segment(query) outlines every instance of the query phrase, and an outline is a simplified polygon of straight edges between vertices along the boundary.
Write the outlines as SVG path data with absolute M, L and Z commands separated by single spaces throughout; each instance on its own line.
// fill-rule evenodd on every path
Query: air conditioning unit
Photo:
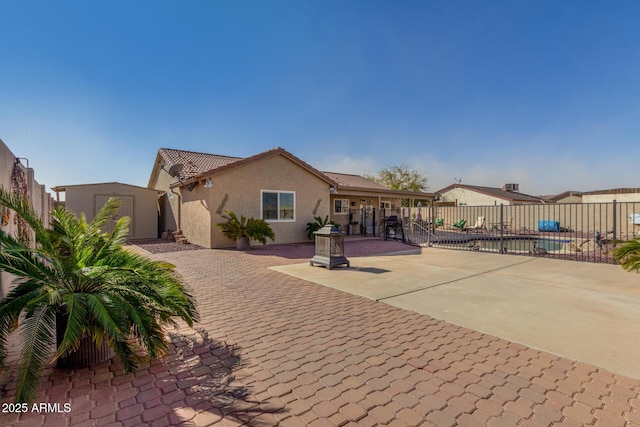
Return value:
M 503 186 L 503 191 L 516 192 L 520 191 L 519 190 L 519 184 L 513 183 L 508 183 Z

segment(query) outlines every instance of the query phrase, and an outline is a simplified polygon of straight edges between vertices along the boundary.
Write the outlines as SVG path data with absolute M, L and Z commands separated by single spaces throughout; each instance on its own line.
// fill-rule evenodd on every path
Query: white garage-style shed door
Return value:
M 129 234 L 134 236 L 134 228 L 135 224 L 133 211 L 134 196 L 119 196 L 99 195 L 95 195 L 95 208 L 94 212 L 97 213 L 105 204 L 110 197 L 116 197 L 122 200 L 122 204 L 114 219 L 106 224 L 103 228 L 103 231 L 108 232 L 112 232 L 116 222 L 122 217 L 127 216 L 131 218 L 131 222 L 129 228 Z

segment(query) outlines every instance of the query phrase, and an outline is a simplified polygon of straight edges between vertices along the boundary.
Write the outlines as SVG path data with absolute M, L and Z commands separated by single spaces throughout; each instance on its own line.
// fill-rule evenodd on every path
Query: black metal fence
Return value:
M 611 203 L 597 203 L 473 206 L 460 206 L 405 208 L 391 212 L 382 210 L 378 216 L 379 236 L 388 236 L 389 227 L 385 225 L 385 218 L 396 215 L 402 224 L 403 238 L 414 244 L 452 249 L 526 255 L 594 262 L 613 263 L 612 250 L 622 241 L 640 237 L 640 202 L 613 202 Z M 392 237 L 397 238 L 398 233 L 394 232 Z

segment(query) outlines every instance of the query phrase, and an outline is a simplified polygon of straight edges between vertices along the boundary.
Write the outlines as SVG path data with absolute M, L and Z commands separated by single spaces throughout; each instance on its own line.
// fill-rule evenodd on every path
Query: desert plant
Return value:
M 252 217 L 248 218 L 242 215 L 238 218 L 236 214 L 226 209 L 222 217 L 227 221 L 216 224 L 224 235 L 231 239 L 239 239 L 245 237 L 250 241 L 254 240 L 266 245 L 267 237 L 273 241 L 275 240 L 275 234 L 268 223 L 261 219 L 257 219 Z
M 623 243 L 613 251 L 614 260 L 623 267 L 626 271 L 633 271 L 640 272 L 640 238 L 634 240 L 630 240 Z
M 124 248 L 130 220 L 127 216 L 119 219 L 111 233 L 103 233 L 100 228 L 114 217 L 121 204 L 120 199 L 110 198 L 89 224 L 84 215 L 77 217 L 65 208 L 57 207 L 51 212 L 52 229 L 47 229 L 25 199 L 0 188 L 0 202 L 26 221 L 33 233 L 33 247 L 27 246 L 16 237 L 0 230 L 0 269 L 15 276 L 15 286 L 0 302 L 0 363 L 5 362 L 9 334 L 17 330 L 20 335 L 20 356 L 17 372 L 16 402 L 32 402 L 36 396 L 39 381 L 46 363 L 52 364 L 77 350 L 83 342 L 99 346 L 106 341 L 127 371 L 134 371 L 137 364 L 164 354 L 170 347 L 163 330 L 164 325 L 176 325 L 174 318 L 180 318 L 190 326 L 199 319 L 193 297 L 186 292 L 171 264 L 151 260 Z M 66 323 L 58 326 L 60 330 L 56 348 L 56 318 L 66 318 Z
M 328 214 L 324 219 L 319 216 L 314 216 L 315 222 L 308 222 L 306 228 L 307 236 L 309 240 L 314 240 L 314 233 L 323 227 L 329 224 L 333 225 L 338 228 L 340 228 L 339 224 L 333 221 L 329 221 Z

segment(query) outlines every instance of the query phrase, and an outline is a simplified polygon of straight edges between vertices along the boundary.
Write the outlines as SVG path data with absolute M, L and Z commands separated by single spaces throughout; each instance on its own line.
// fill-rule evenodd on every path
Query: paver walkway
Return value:
M 291 277 L 271 270 L 269 266 L 301 262 L 297 254 L 309 250 L 304 247 L 278 247 L 271 252 L 263 248 L 247 252 L 205 250 L 163 254 L 154 257 L 172 261 L 196 293 L 202 318 L 200 334 L 185 328 L 172 333 L 173 349 L 167 359 L 142 368 L 135 374 L 122 374 L 117 363 L 108 362 L 94 368 L 52 372 L 46 379 L 41 402 L 71 403 L 70 413 L 0 414 L 0 425 L 118 425 L 252 425 L 256 426 L 423 425 L 492 425 L 640 425 L 640 382 L 588 365 L 572 361 L 422 315 Z M 376 244 L 391 248 L 396 242 L 361 243 L 369 253 Z M 350 241 L 347 256 L 354 256 L 359 243 Z M 1 402 L 9 402 L 12 386 L 8 385 Z

